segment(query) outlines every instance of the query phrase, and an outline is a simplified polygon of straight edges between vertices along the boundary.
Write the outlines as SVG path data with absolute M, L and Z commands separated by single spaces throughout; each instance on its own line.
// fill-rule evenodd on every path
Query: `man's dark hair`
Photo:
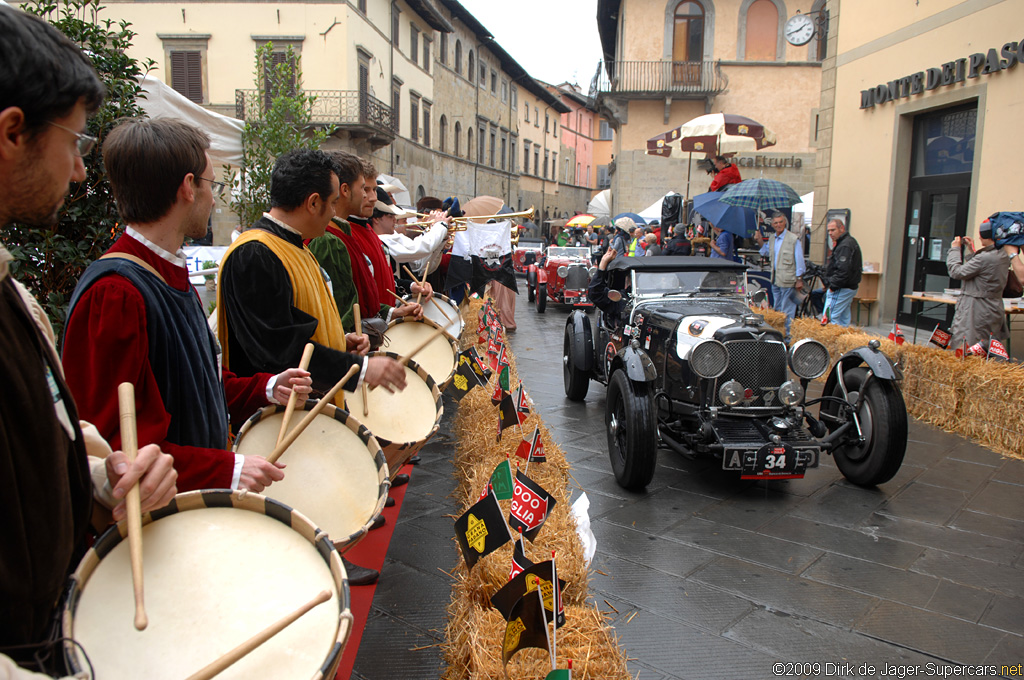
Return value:
M 347 151 L 341 150 L 333 150 L 327 152 L 331 159 L 335 164 L 335 171 L 339 178 L 339 184 L 351 185 L 361 176 L 363 176 L 363 161 L 357 156 Z
M 104 87 L 91 63 L 78 46 L 47 22 L 16 9 L 0 5 L 0 111 L 12 107 L 19 107 L 25 114 L 25 133 L 34 135 L 50 122 L 69 114 L 79 100 L 83 100 L 88 113 L 94 112 L 103 101 Z
M 151 223 L 166 215 L 173 205 L 183 178 L 190 173 L 194 175 L 193 184 L 198 185 L 207 164 L 206 150 L 210 148 L 210 140 L 205 132 L 184 122 L 166 118 L 157 119 L 135 118 L 121 121 L 107 136 L 103 146 L 104 162 L 119 213 L 127 223 Z
M 312 193 L 318 194 L 322 200 L 328 201 L 332 193 L 331 175 L 337 176 L 337 165 L 328 154 L 320 150 L 299 149 L 287 152 L 278 158 L 272 170 L 270 192 L 271 207 L 289 211 L 300 207 Z

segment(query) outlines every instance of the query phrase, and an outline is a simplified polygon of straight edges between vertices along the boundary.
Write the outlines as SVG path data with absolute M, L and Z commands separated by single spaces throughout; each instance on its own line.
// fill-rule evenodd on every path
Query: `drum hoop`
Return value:
M 424 323 L 436 329 L 440 329 L 444 330 L 444 336 L 450 340 L 455 350 L 456 354 L 460 351 L 458 341 L 460 340 L 447 330 L 447 326 L 441 326 L 440 324 L 424 315 L 421 319 L 414 319 L 410 317 L 400 317 L 391 321 L 388 325 L 388 331 L 394 326 L 399 324 L 411 322 L 416 323 Z M 465 327 L 465 322 L 461 321 L 463 328 Z M 461 320 L 461 316 L 458 317 Z
M 319 529 L 305 514 L 276 500 L 252 492 L 222 489 L 201 489 L 177 494 L 164 508 L 142 513 L 142 526 L 177 513 L 210 508 L 234 508 L 262 514 L 280 522 L 310 541 L 329 569 L 338 588 L 339 610 L 338 638 L 333 644 L 321 669 L 322 674 L 336 667 L 350 632 L 344 621 L 352 618 L 350 593 L 347 575 L 340 554 L 327 534 Z M 82 666 L 77 647 L 72 638 L 72 624 L 84 586 L 97 566 L 118 544 L 127 539 L 127 520 L 123 520 L 104 531 L 82 558 L 68 582 L 61 623 L 63 635 L 67 639 L 64 643 L 65 656 L 71 675 L 89 670 Z
M 453 366 L 443 385 L 438 385 L 439 389 L 443 391 L 451 380 L 458 366 L 458 356 L 461 350 L 460 349 L 459 341 L 444 328 L 435 322 L 424 316 L 422 320 L 417 320 L 406 317 L 401 317 L 392 321 L 388 326 L 388 330 L 397 325 L 404 323 L 422 323 L 435 329 L 444 330 L 444 337 L 448 340 L 453 352 Z M 385 352 L 397 359 L 401 359 L 401 355 L 385 350 L 378 350 L 378 352 Z M 410 360 L 410 364 L 414 362 Z
M 429 433 L 421 440 L 425 443 L 435 435 L 439 428 L 443 415 L 443 405 L 442 394 L 436 382 L 421 365 L 410 359 L 406 366 L 424 380 L 428 387 L 434 400 L 436 415 L 434 423 Z M 402 356 L 393 352 L 378 350 L 368 356 L 380 356 L 400 360 Z M 382 437 L 375 435 L 378 440 L 386 442 L 385 447 L 398 444 L 406 444 L 410 442 L 393 442 Z

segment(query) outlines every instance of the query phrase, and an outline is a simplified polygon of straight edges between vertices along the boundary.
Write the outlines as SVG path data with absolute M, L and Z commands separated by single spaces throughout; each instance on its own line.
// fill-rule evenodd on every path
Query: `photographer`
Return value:
M 739 184 L 742 180 L 738 168 L 722 155 L 717 155 L 712 161 L 714 167 L 717 172 L 709 188 L 710 191 L 719 191 L 728 185 L 733 184 Z

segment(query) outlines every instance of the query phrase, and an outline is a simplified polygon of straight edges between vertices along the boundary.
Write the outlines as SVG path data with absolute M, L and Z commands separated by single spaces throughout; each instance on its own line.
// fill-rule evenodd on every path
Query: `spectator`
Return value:
M 717 172 L 709 188 L 710 191 L 720 191 L 726 186 L 732 184 L 739 184 L 742 180 L 738 168 L 731 164 L 729 160 L 719 154 L 712 161 Z
M 714 239 L 711 241 L 710 246 L 712 251 L 709 257 L 729 260 L 733 260 L 735 251 L 733 234 L 725 230 L 713 226 Z
M 790 342 L 790 326 L 796 311 L 796 292 L 803 289 L 802 276 L 805 269 L 802 247 L 796 235 L 788 229 L 788 220 L 782 213 L 775 211 L 771 223 L 774 233 L 767 241 L 758 233 L 757 238 L 759 243 L 763 242 L 761 249 L 761 255 L 769 258 L 772 275 L 771 281 L 774 309 L 786 313 L 785 330 L 785 341 Z
M 615 223 L 615 231 L 612 235 L 610 243 L 610 247 L 616 250 L 617 253 L 625 254 L 628 250 L 632 233 L 636 227 L 635 221 L 628 217 L 620 217 Z
M 635 227 L 632 232 L 632 239 L 629 245 L 628 256 L 638 257 L 643 256 L 643 248 L 644 244 L 643 240 L 644 234 L 642 227 Z
M 676 224 L 673 230 L 673 238 L 667 242 L 662 253 L 668 255 L 676 255 L 687 256 L 691 254 L 692 250 L 691 243 L 686 237 L 686 225 Z
M 825 308 L 828 312 L 829 320 L 837 325 L 845 327 L 849 326 L 851 319 L 850 309 L 852 300 L 860 283 L 862 271 L 862 260 L 859 243 L 847 232 L 844 221 L 837 219 L 828 221 L 827 231 L 833 242 L 832 253 L 826 267 L 824 282 L 827 288 L 825 299 Z
M 649 233 L 645 235 L 646 248 L 645 246 L 644 256 L 657 256 L 663 254 L 662 248 L 658 244 L 656 235 L 653 233 Z
M 961 292 L 956 305 L 951 331 L 953 347 L 959 347 L 964 340 L 969 346 L 979 342 L 988 342 L 990 335 L 1004 342 L 1008 335 L 1002 296 L 1009 270 L 1010 258 L 1003 248 L 996 248 L 992 236 L 991 223 L 985 220 L 979 228 L 979 241 L 982 247 L 976 251 L 973 241 L 968 237 L 954 237 L 947 255 L 947 270 L 951 278 L 963 281 Z M 966 253 L 961 244 L 967 245 Z

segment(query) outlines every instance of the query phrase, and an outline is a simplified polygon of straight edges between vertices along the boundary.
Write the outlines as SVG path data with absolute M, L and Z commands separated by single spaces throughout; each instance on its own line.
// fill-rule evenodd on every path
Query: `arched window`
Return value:
M 423 199 L 426 195 L 425 189 L 422 185 L 418 185 L 416 191 L 416 202 L 419 203 L 419 201 Z
M 460 140 L 462 132 L 461 123 L 457 121 L 454 127 L 454 134 L 453 138 L 454 142 L 454 155 L 459 157 L 461 146 Z
M 475 64 L 474 55 L 471 49 L 468 54 L 466 77 L 473 81 L 475 77 Z
M 447 119 L 445 115 L 442 115 L 439 122 L 439 150 L 442 152 L 447 152 Z
M 455 69 L 456 73 L 461 74 L 462 72 L 462 52 L 461 41 L 457 39 L 455 46 Z
M 740 15 L 741 33 L 739 43 L 743 51 L 737 57 L 751 61 L 775 61 L 781 58 L 780 48 L 782 37 L 780 26 L 780 15 L 785 15 L 773 0 L 754 0 L 742 3 Z
M 704 30 L 705 22 L 704 9 L 700 2 L 686 1 L 678 4 L 675 9 L 674 17 L 672 47 L 673 79 L 675 84 L 700 83 L 701 64 L 704 54 Z
M 472 156 L 474 147 L 473 140 L 473 128 L 469 127 L 467 134 L 467 159 L 472 160 Z

